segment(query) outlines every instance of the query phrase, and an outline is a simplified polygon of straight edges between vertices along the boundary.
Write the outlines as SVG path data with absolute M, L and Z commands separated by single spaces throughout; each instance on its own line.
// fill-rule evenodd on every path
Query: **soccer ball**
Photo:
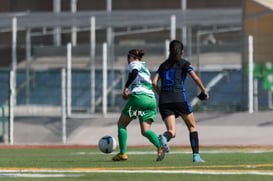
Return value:
M 101 152 L 105 153 L 109 153 L 113 152 L 116 148 L 117 144 L 116 143 L 116 139 L 115 141 L 114 137 L 110 136 L 102 136 L 104 137 L 100 138 L 98 145 Z

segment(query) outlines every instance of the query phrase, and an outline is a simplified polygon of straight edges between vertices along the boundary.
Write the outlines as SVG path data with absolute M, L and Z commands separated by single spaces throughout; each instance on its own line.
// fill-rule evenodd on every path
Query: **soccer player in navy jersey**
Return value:
M 162 135 L 159 135 L 160 142 L 166 152 L 170 151 L 169 147 L 167 143 L 176 136 L 176 118 L 180 116 L 184 121 L 189 131 L 190 142 L 193 154 L 193 162 L 204 162 L 199 153 L 199 141 L 196 123 L 192 109 L 187 99 L 185 86 L 184 84 L 187 74 L 189 74 L 200 89 L 206 101 L 209 97 L 208 93 L 206 90 L 202 82 L 198 76 L 194 71 L 189 61 L 181 58 L 184 52 L 183 43 L 177 40 L 170 41 L 169 50 L 169 55 L 168 59 L 161 64 L 158 69 L 152 81 L 153 87 L 159 96 L 159 111 L 167 129 Z M 161 85 L 159 88 L 158 81 L 161 80 Z

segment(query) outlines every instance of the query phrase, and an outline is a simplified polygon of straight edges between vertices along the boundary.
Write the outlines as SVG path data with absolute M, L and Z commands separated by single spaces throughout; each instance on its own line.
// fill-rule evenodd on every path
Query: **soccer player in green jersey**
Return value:
M 118 139 L 120 152 L 111 159 L 114 161 L 120 161 L 128 159 L 128 154 L 126 153 L 127 145 L 127 127 L 131 121 L 138 117 L 141 129 L 141 134 L 145 137 L 156 147 L 158 151 L 156 161 L 160 161 L 164 159 L 165 153 L 156 134 L 150 130 L 152 124 L 155 120 L 156 110 L 156 102 L 155 95 L 153 91 L 152 84 L 150 77 L 150 72 L 146 66 L 145 62 L 141 61 L 144 54 L 144 50 L 133 49 L 128 52 L 127 60 L 128 64 L 129 76 L 127 81 L 123 90 L 123 97 L 127 102 L 123 109 L 118 121 Z

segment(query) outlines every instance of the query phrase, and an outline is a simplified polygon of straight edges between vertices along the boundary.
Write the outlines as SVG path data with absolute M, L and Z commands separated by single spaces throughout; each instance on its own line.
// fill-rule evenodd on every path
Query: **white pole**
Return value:
M 186 26 L 182 26 L 182 41 L 184 45 L 185 45 L 189 44 L 187 42 L 187 27 Z M 184 11 L 187 9 L 187 0 L 181 0 L 181 10 Z
M 108 45 L 112 46 L 110 45 L 112 45 L 112 41 L 113 31 L 112 27 L 108 26 L 110 27 L 107 27 L 107 32 L 106 30 L 107 34 L 106 36 Z M 112 0 L 107 0 L 106 5 L 107 6 L 106 9 L 107 13 L 111 13 L 112 11 Z
M 71 36 L 72 46 L 76 46 L 77 44 L 77 28 L 76 26 L 72 26 L 71 32 L 72 30 Z M 77 11 L 77 0 L 70 0 L 71 11 L 72 13 L 76 13 Z
M 270 90 L 268 90 L 268 105 L 269 109 L 273 109 L 272 96 L 273 92 Z
M 12 70 L 10 72 L 10 101 L 9 109 L 10 109 L 9 127 L 9 143 L 12 144 L 14 143 L 14 108 L 15 104 L 14 106 L 15 98 L 15 91 L 14 82 L 15 72 L 16 71 Z
M 26 31 L 26 68 L 25 66 L 26 70 L 26 104 L 29 104 L 30 94 L 30 73 L 31 57 L 31 29 L 28 28 Z
M 253 109 L 253 37 L 251 34 L 249 37 L 248 35 L 248 40 L 249 58 L 248 62 L 249 66 L 248 77 L 249 81 L 248 79 L 249 87 L 248 96 L 249 102 L 248 100 L 249 113 L 252 114 L 254 110 Z
M 104 42 L 103 45 L 103 53 L 102 72 L 103 70 L 102 81 L 103 84 L 102 89 L 102 95 L 103 99 L 102 104 L 102 110 L 104 117 L 107 113 L 107 43 Z
M 95 18 L 93 15 L 90 20 L 90 67 L 91 65 L 90 69 L 91 73 L 90 71 L 91 88 L 90 92 L 91 98 L 91 113 L 94 113 L 95 111 L 95 56 L 96 38 L 96 25 Z
M 60 27 L 56 27 L 55 29 L 54 27 L 54 45 L 56 46 L 60 46 L 61 44 L 61 29 Z M 52 0 L 53 2 L 53 12 L 56 13 L 60 13 L 61 11 L 61 0 Z
M 61 84 L 62 88 L 61 86 L 62 103 L 62 113 L 61 111 L 62 117 L 62 141 L 65 145 L 66 141 L 66 117 L 67 119 L 66 110 L 66 72 L 64 68 L 61 71 Z
M 112 26 L 108 26 L 106 31 L 107 35 L 106 36 L 108 48 L 108 62 L 111 67 L 112 67 L 114 63 L 113 58 L 114 58 L 113 51 L 113 42 L 114 38 L 113 34 L 113 30 Z M 107 14 L 108 12 L 110 16 L 112 11 L 112 0 L 107 0 L 107 8 L 106 6 Z M 111 77 L 110 75 L 111 81 L 114 76 L 114 71 L 112 68 L 111 73 Z
M 17 46 L 17 19 L 15 16 L 12 20 L 12 70 L 14 71 L 14 75 L 13 77 L 14 81 L 13 84 L 14 90 L 14 94 L 15 98 L 13 104 L 14 102 L 14 107 L 17 103 L 16 102 L 16 86 L 17 88 L 16 83 L 17 61 L 17 52 L 16 54 Z
M 181 0 L 181 8 L 182 10 L 186 10 L 187 8 L 187 0 Z
M 259 111 L 258 95 L 258 79 L 255 78 L 253 81 L 253 87 L 254 101 L 253 99 L 254 103 L 254 111 L 257 112 Z
M 71 12 L 74 13 L 77 11 L 77 0 L 70 0 Z
M 17 61 L 16 50 L 17 46 L 16 48 L 17 40 L 17 19 L 15 16 L 12 20 L 12 68 L 15 72 L 17 68 Z
M 106 30 L 107 34 L 106 37 L 108 45 L 111 47 L 112 43 L 113 31 L 112 27 L 108 26 L 110 27 L 107 27 L 107 32 Z M 107 2 L 106 7 L 107 5 L 106 9 L 107 13 L 111 13 L 112 11 L 112 0 L 105 0 L 107 1 L 106 4 Z
M 190 26 L 189 28 L 186 29 L 188 29 L 187 36 L 188 40 L 187 38 L 187 42 L 186 46 L 190 48 L 187 48 L 188 52 L 187 56 L 189 61 L 192 62 L 192 48 L 193 50 L 192 45 L 192 30 Z
M 17 61 L 17 56 L 16 52 L 17 44 L 17 18 L 14 17 L 12 20 L 12 69 L 10 72 L 10 113 L 9 132 L 9 142 L 10 144 L 14 144 L 14 108 L 16 104 L 16 79 Z
M 111 12 L 112 10 L 112 0 L 107 0 L 106 4 L 107 3 L 106 5 L 107 7 L 106 6 L 107 12 Z
M 165 57 L 167 60 L 169 53 L 169 45 L 170 41 L 169 40 L 165 40 Z
M 200 78 L 201 74 L 200 69 L 200 38 L 201 34 L 200 31 L 197 31 L 196 37 L 198 38 L 196 38 L 197 42 L 196 46 L 197 48 L 197 53 L 196 51 L 197 57 L 196 64 L 197 70 L 196 71 Z
M 71 116 L 71 103 L 72 101 L 71 102 L 72 88 L 72 79 L 71 72 L 72 52 L 72 48 L 71 43 L 68 43 L 67 46 L 67 115 L 70 116 Z
M 176 38 L 176 17 L 177 16 L 173 15 L 171 17 L 171 35 L 170 36 L 171 40 L 177 39 Z

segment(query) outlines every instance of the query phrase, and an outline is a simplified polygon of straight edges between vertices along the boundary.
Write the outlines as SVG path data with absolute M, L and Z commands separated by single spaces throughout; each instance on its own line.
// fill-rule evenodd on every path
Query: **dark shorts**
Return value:
M 187 102 L 178 102 L 174 103 L 171 103 L 159 104 L 159 109 L 161 116 L 163 120 L 168 116 L 173 115 L 175 115 L 176 118 L 181 115 L 186 115 L 192 113 L 192 109 L 190 104 Z

